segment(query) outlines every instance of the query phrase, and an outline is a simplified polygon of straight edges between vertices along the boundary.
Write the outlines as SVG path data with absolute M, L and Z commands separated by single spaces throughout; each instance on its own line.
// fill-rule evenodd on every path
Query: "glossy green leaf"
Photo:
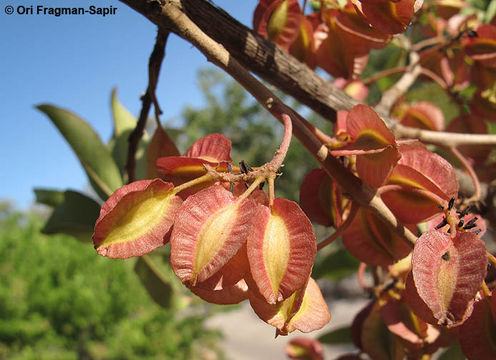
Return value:
M 359 261 L 354 257 L 345 249 L 341 248 L 320 260 L 316 260 L 313 268 L 312 277 L 319 279 L 324 277 L 333 280 L 339 280 L 353 273 L 358 269 Z
M 129 137 L 137 123 L 137 119 L 122 105 L 117 96 L 117 91 L 114 87 L 111 97 L 111 102 L 114 130 L 113 135 L 109 142 L 108 146 L 114 160 L 118 166 L 121 174 L 124 176 L 126 163 L 127 163 Z M 150 141 L 147 133 L 145 132 L 142 137 L 136 153 L 136 168 L 135 179 L 140 180 L 147 179 L 147 167 L 146 150 Z
M 51 207 L 55 207 L 64 201 L 64 192 L 59 190 L 47 189 L 35 188 L 34 191 L 37 203 L 43 204 Z
M 98 135 L 87 122 L 70 111 L 50 105 L 44 104 L 36 107 L 41 111 L 46 114 L 58 129 L 70 145 L 80 161 L 88 176 L 91 184 L 97 193 L 102 199 L 106 199 L 112 192 L 123 185 L 121 176 L 118 168 L 111 156 L 109 151 L 102 142 Z
M 63 201 L 55 207 L 53 212 L 42 230 L 42 233 L 49 234 L 62 233 L 76 237 L 80 241 L 90 242 L 94 226 L 100 211 L 100 205 L 92 199 L 78 192 L 69 190 L 62 193 Z
M 146 255 L 139 257 L 136 263 L 134 269 L 140 280 L 152 299 L 159 305 L 164 308 L 170 308 L 173 304 L 173 295 L 174 289 L 167 277 L 163 274 L 153 262 L 149 256 Z
M 337 328 L 329 332 L 318 337 L 318 341 L 325 344 L 331 345 L 348 344 L 352 342 L 351 337 L 351 330 L 349 326 Z
M 137 123 L 137 119 L 122 105 L 117 96 L 117 88 L 113 88 L 111 95 L 111 104 L 113 120 L 114 130 L 114 135 L 118 136 L 129 130 L 133 130 Z
M 128 139 L 131 133 L 134 129 L 137 123 L 136 118 L 122 105 L 117 96 L 117 89 L 113 88 L 111 96 L 111 105 L 114 130 L 111 140 L 109 142 L 109 146 L 112 156 L 118 167 L 121 174 L 124 174 L 128 153 Z

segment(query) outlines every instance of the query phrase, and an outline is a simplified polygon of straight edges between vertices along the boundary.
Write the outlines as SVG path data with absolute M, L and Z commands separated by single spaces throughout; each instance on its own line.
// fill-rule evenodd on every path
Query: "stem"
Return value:
M 384 70 L 380 72 L 378 72 L 374 74 L 369 77 L 362 80 L 360 81 L 365 85 L 367 85 L 376 81 L 384 77 L 385 77 L 402 72 L 406 71 L 408 68 L 408 66 L 400 66 L 402 67 L 398 67 Z
M 281 167 L 284 160 L 286 156 L 291 141 L 292 133 L 293 128 L 292 125 L 291 117 L 285 113 L 282 113 L 280 116 L 284 126 L 284 134 L 279 148 L 276 152 L 273 158 L 270 163 L 274 168 L 275 173 Z
M 265 178 L 263 177 L 257 177 L 249 187 L 250 188 L 246 189 L 244 193 L 238 197 L 238 200 L 242 200 L 248 197 L 261 183 L 265 181 Z
M 317 249 L 318 251 L 330 244 L 338 238 L 341 234 L 351 223 L 355 217 L 359 208 L 360 207 L 354 204 L 356 203 L 352 203 L 352 206 L 348 215 L 345 221 L 337 228 L 333 234 L 332 234 L 326 239 L 321 242 L 317 245 Z
M 202 176 L 175 187 L 172 192 L 174 195 L 186 189 L 201 183 L 213 180 L 213 178 L 209 173 L 202 175 Z
M 426 76 L 430 78 L 437 83 L 445 90 L 449 89 L 448 88 L 448 84 L 445 82 L 446 81 L 430 70 L 422 67 L 421 69 L 421 73 Z
M 488 299 L 492 294 L 485 281 L 483 281 L 482 284 L 482 288 L 485 298 Z
M 136 159 L 136 154 L 139 142 L 143 135 L 150 108 L 152 103 L 154 104 L 157 125 L 161 127 L 160 122 L 158 117 L 161 112 L 155 96 L 155 91 L 157 84 L 160 70 L 165 54 L 165 47 L 169 33 L 168 31 L 164 31 L 159 26 L 155 44 L 149 59 L 148 74 L 149 76 L 148 85 L 145 93 L 142 97 L 142 106 L 139 118 L 136 127 L 131 133 L 128 140 L 129 144 L 127 161 L 126 166 L 126 171 L 129 183 L 135 181 Z
M 269 177 L 268 179 L 268 183 L 269 201 L 269 206 L 272 210 L 274 204 L 275 196 L 275 188 L 274 184 L 275 178 L 273 177 Z
M 363 262 L 361 262 L 359 266 L 358 273 L 358 280 L 360 285 L 365 291 L 370 292 L 372 291 L 372 287 L 367 285 L 365 282 L 365 281 L 364 277 L 367 266 L 367 264 Z
M 489 260 L 494 264 L 492 265 L 496 267 L 496 257 L 491 254 L 492 253 L 487 252 L 487 256 Z
M 434 38 L 429 38 L 418 42 L 412 45 L 412 50 L 415 51 L 421 51 L 425 48 L 434 45 L 436 45 L 444 43 L 445 39 L 442 37 L 432 37 Z
M 465 157 L 456 147 L 449 147 L 450 152 L 458 159 L 463 167 L 467 172 L 471 178 L 473 182 L 475 190 L 473 195 L 466 201 L 470 203 L 472 201 L 476 202 L 480 201 L 481 193 L 481 189 L 479 180 L 474 170 L 471 165 Z

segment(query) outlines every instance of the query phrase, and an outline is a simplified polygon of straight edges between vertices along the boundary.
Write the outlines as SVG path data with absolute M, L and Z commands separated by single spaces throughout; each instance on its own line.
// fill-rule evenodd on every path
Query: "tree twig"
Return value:
M 404 138 L 417 139 L 425 143 L 449 147 L 454 147 L 462 145 L 496 145 L 496 135 L 478 134 L 473 134 L 457 133 L 436 131 L 426 130 L 404 126 L 400 124 L 395 124 L 391 129 L 397 138 Z
M 417 79 L 421 72 L 421 66 L 419 62 L 420 58 L 419 54 L 416 52 L 411 50 L 411 44 L 406 37 L 400 37 L 403 41 L 405 49 L 410 52 L 409 59 L 410 63 L 405 72 L 402 76 L 392 87 L 385 91 L 379 103 L 375 107 L 378 114 L 384 117 L 389 115 L 392 107 L 401 96 L 404 95 Z
M 128 141 L 129 145 L 128 152 L 128 156 L 126 166 L 126 171 L 129 183 L 135 180 L 136 159 L 136 154 L 139 142 L 143 135 L 151 104 L 154 104 L 155 113 L 155 117 L 158 124 L 160 127 L 159 115 L 161 114 L 161 110 L 156 99 L 155 92 L 161 67 L 165 54 L 165 47 L 169 33 L 159 28 L 158 27 L 156 41 L 154 47 L 149 59 L 148 74 L 149 79 L 147 88 L 141 99 L 142 101 L 142 106 L 137 124 L 135 128 L 129 136 Z

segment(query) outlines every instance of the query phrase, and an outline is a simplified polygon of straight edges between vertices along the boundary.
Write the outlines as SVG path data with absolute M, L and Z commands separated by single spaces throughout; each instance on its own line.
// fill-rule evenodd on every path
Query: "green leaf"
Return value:
M 496 0 L 492 0 L 489 4 L 486 10 L 484 22 L 488 24 L 490 23 L 493 18 L 496 14 Z
M 117 96 L 117 91 L 114 87 L 111 97 L 111 104 L 114 128 L 114 133 L 108 144 L 110 150 L 113 158 L 116 163 L 123 178 L 125 174 L 125 168 L 127 163 L 129 138 L 130 135 L 135 128 L 138 120 L 122 105 Z M 147 168 L 146 157 L 146 150 L 150 139 L 145 131 L 142 137 L 136 153 L 136 170 L 135 179 L 138 180 L 146 179 Z
M 122 105 L 117 96 L 117 88 L 113 88 L 111 95 L 111 105 L 113 118 L 114 130 L 114 135 L 119 136 L 129 130 L 133 130 L 137 123 L 137 119 Z
M 312 277 L 318 279 L 323 277 L 334 280 L 339 280 L 355 272 L 359 265 L 359 261 L 355 258 L 344 248 L 340 248 L 340 249 L 330 254 L 320 261 L 316 262 L 313 268 Z
M 338 328 L 320 336 L 317 340 L 322 343 L 332 345 L 347 344 L 352 342 L 351 335 L 351 328 L 347 326 Z
M 53 212 L 42 230 L 42 233 L 49 234 L 64 233 L 76 237 L 78 240 L 87 242 L 91 241 L 94 226 L 100 211 L 100 205 L 92 199 L 78 192 L 69 190 L 62 193 L 64 200 L 56 206 Z
M 439 356 L 438 360 L 465 360 L 466 358 L 463 353 L 461 349 L 461 347 L 458 341 L 453 345 L 451 346 Z
M 173 304 L 173 288 L 170 282 L 160 271 L 154 264 L 149 256 L 145 255 L 137 259 L 134 270 L 152 299 L 160 306 L 166 308 L 170 308 Z
M 111 96 L 111 104 L 114 128 L 114 132 L 109 144 L 109 148 L 113 158 L 117 165 L 122 176 L 124 174 L 128 153 L 128 140 L 131 133 L 134 129 L 137 123 L 136 119 L 120 102 L 117 96 L 117 89 L 113 88 Z
M 34 191 L 36 198 L 36 202 L 52 207 L 55 207 L 64 201 L 64 192 L 59 190 L 47 189 L 35 188 Z
M 50 105 L 44 104 L 36 107 L 41 111 L 46 114 L 58 129 L 70 145 L 80 161 L 88 176 L 91 184 L 99 196 L 105 200 L 117 189 L 123 185 L 122 179 L 118 168 L 107 149 L 100 139 L 98 135 L 87 122 L 70 111 Z

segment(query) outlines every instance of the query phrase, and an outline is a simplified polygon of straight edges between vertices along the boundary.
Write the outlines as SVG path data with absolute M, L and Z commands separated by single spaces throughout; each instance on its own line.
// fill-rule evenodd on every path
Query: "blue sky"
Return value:
M 49 103 L 69 109 L 89 121 L 105 142 L 111 135 L 110 93 L 113 87 L 117 87 L 120 100 L 136 116 L 139 112 L 141 103 L 138 96 L 146 89 L 148 57 L 153 46 L 156 32 L 154 25 L 142 16 L 116 0 L 71 0 L 54 0 L 39 2 L 32 0 L 3 0 L 0 10 L 0 113 L 1 128 L 0 135 L 0 199 L 10 199 L 18 208 L 27 209 L 34 200 L 32 188 L 36 187 L 84 190 L 87 179 L 76 158 L 57 130 L 46 117 L 33 107 L 38 104 Z M 164 112 L 162 120 L 178 122 L 183 107 L 187 104 L 198 106 L 204 102 L 197 86 L 197 71 L 201 68 L 212 66 L 200 53 L 189 44 L 175 36 L 171 36 L 167 45 L 167 53 L 160 77 L 157 96 Z M 53 7 L 62 6 L 87 7 L 91 5 L 117 8 L 116 15 L 103 17 L 94 15 L 62 16 L 5 14 L 5 6 L 10 5 L 14 7 L 34 5 L 35 11 L 37 3 Z M 214 0 L 215 3 L 243 23 L 250 24 L 257 0 Z

